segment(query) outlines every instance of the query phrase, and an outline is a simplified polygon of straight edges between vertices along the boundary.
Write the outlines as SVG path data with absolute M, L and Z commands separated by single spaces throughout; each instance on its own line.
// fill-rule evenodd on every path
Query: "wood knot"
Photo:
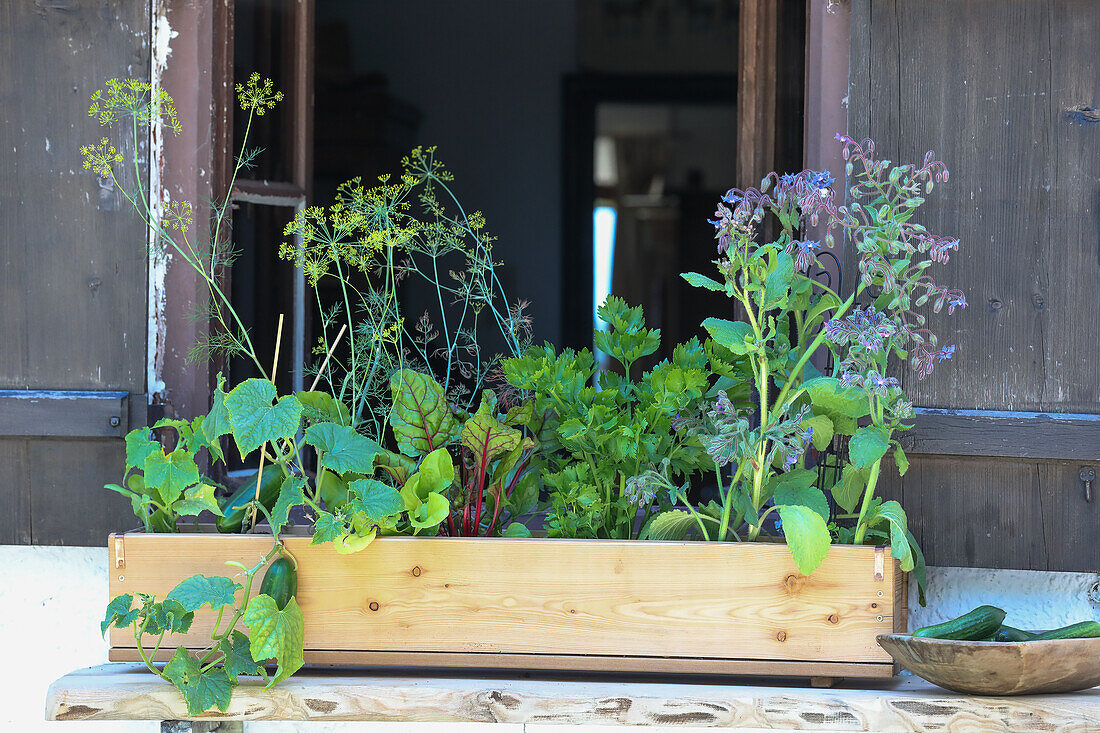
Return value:
M 874 609 L 878 608 L 878 604 L 876 603 L 872 603 L 871 606 L 872 609 Z
M 788 593 L 794 594 L 798 593 L 806 582 L 806 577 L 801 575 L 791 574 L 784 579 L 784 585 Z
M 379 605 L 377 601 L 369 601 L 368 608 L 373 612 L 379 611 Z
M 784 631 L 779 631 L 776 637 L 778 642 L 785 642 L 787 638 L 787 633 Z
M 835 625 L 839 623 L 839 619 L 838 615 L 834 613 L 828 616 L 828 622 Z
M 414 566 L 411 571 L 413 576 L 415 577 L 419 577 L 421 575 L 422 571 L 420 567 L 418 566 Z

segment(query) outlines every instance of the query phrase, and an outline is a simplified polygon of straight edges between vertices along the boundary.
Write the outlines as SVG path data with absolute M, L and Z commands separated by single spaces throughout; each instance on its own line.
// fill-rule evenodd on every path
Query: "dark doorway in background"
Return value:
M 713 228 L 707 223 L 721 194 L 734 184 L 737 119 L 737 75 L 681 75 L 639 76 L 585 74 L 566 78 L 564 90 L 563 261 L 563 343 L 574 348 L 591 347 L 596 307 L 609 292 L 645 308 L 648 324 L 662 329 L 662 342 L 669 347 L 696 334 L 704 312 L 718 312 L 726 303 L 721 295 L 689 287 L 678 275 L 689 270 L 708 272 L 714 259 Z M 651 358 L 657 360 L 667 355 L 665 347 Z

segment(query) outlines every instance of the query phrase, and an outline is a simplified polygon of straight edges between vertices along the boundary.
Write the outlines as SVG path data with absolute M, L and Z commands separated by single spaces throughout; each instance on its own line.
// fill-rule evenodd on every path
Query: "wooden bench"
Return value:
M 257 680 L 242 683 L 235 691 L 228 712 L 203 715 L 199 721 L 364 721 L 680 725 L 779 730 L 971 731 L 1100 731 L 1100 687 L 1074 694 L 1020 697 L 973 697 L 952 693 L 910 676 L 820 689 L 783 684 L 774 680 L 732 684 L 698 680 L 667 682 L 652 677 L 618 678 L 518 674 L 511 677 L 470 675 L 446 676 L 409 669 L 381 672 L 376 669 L 308 668 L 266 693 Z M 53 683 L 46 697 L 47 720 L 185 720 L 187 716 L 180 693 L 136 664 L 113 663 L 72 672 Z M 187 723 L 169 723 L 164 730 L 189 731 Z M 194 730 L 213 730 L 215 726 L 196 724 Z M 217 730 L 241 729 L 223 724 Z

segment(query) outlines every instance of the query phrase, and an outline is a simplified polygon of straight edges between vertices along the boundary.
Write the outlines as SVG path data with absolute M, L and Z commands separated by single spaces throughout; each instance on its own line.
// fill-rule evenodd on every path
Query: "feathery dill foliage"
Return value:
M 254 116 L 264 114 L 283 99 L 283 93 L 274 91 L 272 81 L 253 72 L 246 84 L 235 85 L 240 105 L 248 114 L 248 124 L 227 190 L 219 200 L 209 202 L 211 219 L 194 232 L 195 207 L 190 201 L 155 200 L 145 189 L 138 159 L 133 160 L 134 182 L 132 187 L 124 186 L 116 174 L 124 160 L 122 153 L 105 136 L 97 143 L 80 147 L 84 168 L 111 182 L 126 198 L 153 234 L 153 246 L 183 260 L 203 278 L 210 295 L 208 302 L 192 317 L 210 324 L 209 335 L 192 347 L 188 357 L 195 362 L 215 354 L 238 355 L 251 360 L 266 378 L 266 372 L 255 351 L 249 334 L 220 283 L 220 274 L 236 257 L 231 245 L 229 217 L 230 193 L 240 171 L 250 166 L 258 152 L 245 147 Z M 88 114 L 104 127 L 130 137 L 131 149 L 136 151 L 152 129 L 166 130 L 177 136 L 182 130 L 173 100 L 163 89 L 155 90 L 147 81 L 110 79 L 92 95 Z
M 403 171 L 397 181 L 382 175 L 379 185 L 367 189 L 357 177 L 339 186 L 332 206 L 307 208 L 286 225 L 280 256 L 300 266 L 315 292 L 323 326 L 314 353 L 327 354 L 341 324 L 348 327 L 348 348 L 337 351 L 322 377 L 335 398 L 351 406 L 354 426 L 368 436 L 381 439 L 390 405 L 390 376 L 402 368 L 434 375 L 453 404 L 469 411 L 499 362 L 500 354 L 486 353 L 483 341 L 502 338 L 507 357 L 520 355 L 530 343 L 530 320 L 524 313 L 525 302 L 510 304 L 494 268 L 492 242 L 482 212 L 466 213 L 448 185 L 454 178 L 435 157 L 435 148 L 416 148 L 402 160 Z M 397 291 L 404 281 L 419 291 L 434 293 L 435 307 L 418 315 L 405 314 Z M 326 278 L 334 281 L 338 301 L 330 306 L 322 302 L 321 289 Z

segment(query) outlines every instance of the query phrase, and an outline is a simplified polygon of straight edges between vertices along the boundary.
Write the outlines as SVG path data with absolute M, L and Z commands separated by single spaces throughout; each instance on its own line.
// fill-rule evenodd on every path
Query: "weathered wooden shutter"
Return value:
M 0 3 L 0 189 L 0 506 L 0 543 L 103 545 L 107 532 L 135 524 L 127 500 L 104 490 L 102 484 L 121 479 L 124 436 L 131 422 L 145 422 L 147 257 L 145 229 L 121 194 L 83 169 L 79 146 L 98 141 L 101 133 L 96 120 L 87 118 L 89 96 L 110 77 L 149 77 L 149 5 L 144 2 L 79 2 L 75 0 L 22 0 Z M 135 150 L 123 149 L 128 164 L 119 174 L 131 182 Z M 146 161 L 148 150 L 139 150 L 139 160 Z
M 887 491 L 902 500 L 929 564 L 1076 571 L 1100 571 L 1100 494 L 1094 481 L 1090 503 L 1081 476 L 1100 469 L 1100 111 L 1099 4 L 1091 0 L 852 0 L 849 135 L 873 137 L 883 158 L 916 162 L 931 147 L 951 170 L 950 182 L 936 187 L 917 216 L 932 232 L 957 235 L 963 243 L 941 276 L 966 292 L 970 306 L 952 317 L 932 316 L 946 342 L 958 344 L 957 355 L 921 383 L 907 367 L 902 375 L 921 410 L 915 431 L 903 442 L 912 459 L 908 474 L 890 481 Z

